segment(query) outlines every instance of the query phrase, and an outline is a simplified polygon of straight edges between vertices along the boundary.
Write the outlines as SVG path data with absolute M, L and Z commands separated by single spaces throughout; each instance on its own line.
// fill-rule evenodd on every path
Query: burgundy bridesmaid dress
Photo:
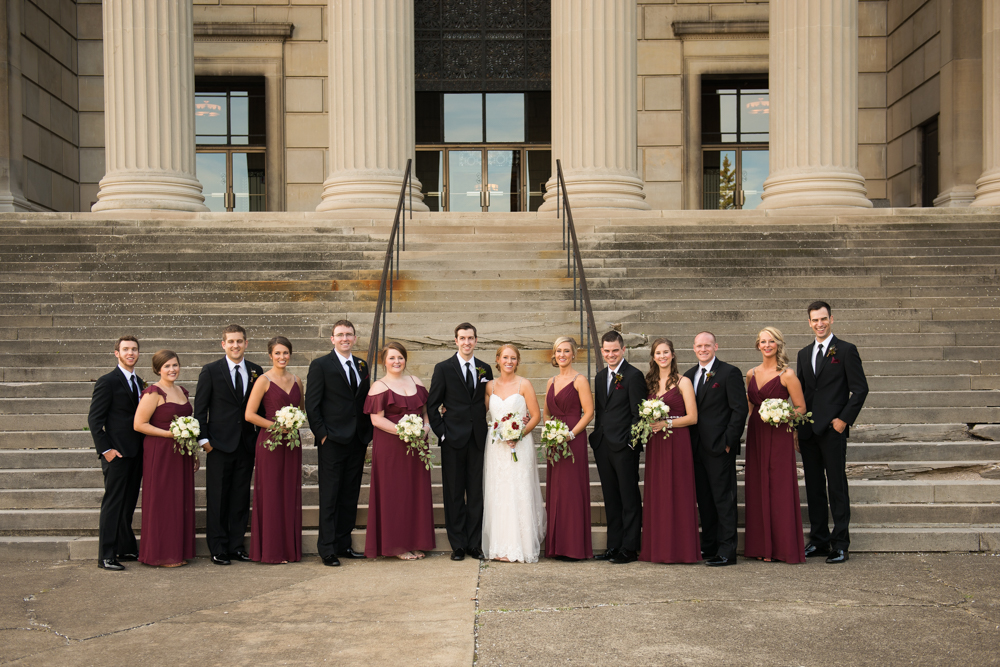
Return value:
M 283 442 L 271 451 L 265 443 L 271 435 L 265 428 L 257 435 L 250 551 L 250 560 L 267 563 L 298 562 L 302 556 L 302 446 L 289 448 Z M 300 406 L 301 392 L 296 381 L 290 392 L 286 392 L 272 380 L 262 399 L 266 419 L 272 420 L 277 411 L 286 406 Z
M 365 557 L 396 556 L 414 550 L 430 551 L 435 548 L 435 538 L 430 473 L 417 455 L 409 454 L 405 444 L 397 436 L 375 428 L 373 436 L 373 448 L 365 548 Z M 364 408 L 365 413 L 374 414 L 383 411 L 385 418 L 396 424 L 406 414 L 421 415 L 429 394 L 424 387 L 418 386 L 414 396 L 405 396 L 394 392 L 390 389 L 377 395 L 367 397 Z
M 174 451 L 174 439 L 146 435 L 143 444 L 143 476 L 141 510 L 141 533 L 138 561 L 155 566 L 177 564 L 195 556 L 194 462 L 192 457 Z M 190 403 L 179 404 L 168 401 L 156 408 L 149 422 L 154 427 L 168 430 L 173 418 L 193 415 L 193 409 Z M 157 393 L 166 400 L 166 392 L 152 384 L 142 394 Z M 181 388 L 186 397 L 188 392 Z
M 584 432 L 569 443 L 574 458 L 560 460 L 554 464 L 548 462 L 546 472 L 546 502 L 547 524 L 545 556 L 550 558 L 556 556 L 587 560 L 593 556 L 591 526 L 589 465 L 587 439 Z M 556 394 L 554 384 L 549 387 L 546 397 L 546 407 L 550 416 L 561 420 L 571 429 L 575 428 L 581 417 L 582 408 L 574 382 L 570 383 Z
M 701 555 L 691 442 L 688 427 L 673 427 L 671 437 L 665 437 L 664 431 L 652 434 L 646 446 L 642 534 L 642 545 L 638 560 L 662 563 L 694 563 L 702 560 Z M 671 417 L 686 417 L 686 408 L 679 387 L 675 386 L 659 398 L 669 407 Z
M 748 394 L 752 407 L 750 414 L 746 442 L 745 493 L 745 557 L 778 560 L 790 563 L 801 563 L 805 561 L 802 519 L 793 434 L 785 425 L 773 426 L 764 422 L 757 411 L 764 400 L 771 398 L 788 399 L 789 395 L 777 376 L 758 389 L 755 375 L 749 383 Z

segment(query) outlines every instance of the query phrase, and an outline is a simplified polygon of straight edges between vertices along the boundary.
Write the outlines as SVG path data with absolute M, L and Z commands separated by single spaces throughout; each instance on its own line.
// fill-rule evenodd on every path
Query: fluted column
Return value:
M 194 77 L 193 64 L 193 23 L 191 2 L 173 0 L 103 0 L 104 39 L 106 174 L 101 181 L 95 211 L 122 210 L 158 210 L 207 211 L 201 185 L 195 175 Z
M 329 0 L 329 109 L 330 165 L 318 211 L 345 210 L 394 210 L 397 206 L 406 160 L 415 154 L 414 35 L 413 2 L 396 0 Z M 411 187 L 414 210 L 428 210 L 422 201 L 419 182 L 414 176 Z
M 541 210 L 554 210 L 556 206 L 555 158 L 561 160 L 572 208 L 649 209 L 637 167 L 637 107 L 636 0 L 555 0 L 552 4 L 552 132 L 553 176 L 548 182 Z
M 770 174 L 764 183 L 762 207 L 771 209 L 824 206 L 845 207 L 871 207 L 864 181 L 857 167 L 858 68 L 857 64 L 858 34 L 857 0 L 771 0 L 769 6 Z
M 976 197 L 972 206 L 1000 206 L 1000 7 L 996 1 L 984 0 L 983 5 L 983 41 L 982 45 L 983 95 L 983 165 L 984 171 L 976 183 Z

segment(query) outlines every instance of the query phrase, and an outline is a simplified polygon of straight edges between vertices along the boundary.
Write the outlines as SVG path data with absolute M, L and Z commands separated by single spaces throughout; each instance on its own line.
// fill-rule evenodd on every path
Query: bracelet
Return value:
M 672 427 L 673 419 L 669 417 L 668 417 L 666 421 L 666 428 L 671 431 Z

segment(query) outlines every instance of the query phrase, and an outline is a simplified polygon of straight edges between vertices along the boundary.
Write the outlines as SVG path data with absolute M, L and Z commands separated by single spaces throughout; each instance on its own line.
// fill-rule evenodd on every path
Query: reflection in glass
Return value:
M 266 210 L 265 171 L 264 165 L 265 159 L 263 153 L 232 153 L 233 190 L 235 197 L 235 212 L 257 212 Z
M 769 138 L 769 95 L 767 89 L 763 90 L 742 90 L 740 96 L 740 140 L 744 142 L 767 142 Z
M 239 92 L 233 91 L 231 94 L 230 104 L 231 124 L 230 133 L 232 136 L 231 143 L 235 145 L 247 145 L 249 142 L 249 101 L 245 92 Z
M 486 121 L 486 142 L 523 142 L 525 121 L 524 93 L 491 93 L 485 95 Z
M 704 151 L 703 182 L 703 209 L 710 210 L 727 210 L 737 208 L 735 199 L 736 187 L 736 151 Z
M 414 166 L 414 175 L 421 183 L 424 196 L 424 202 L 428 207 L 430 211 L 440 211 L 444 210 L 441 190 L 443 186 L 443 151 L 417 151 Z
M 226 153 L 197 153 L 196 158 L 196 176 L 202 185 L 205 204 L 211 212 L 226 212 L 225 196 L 227 189 Z
M 512 212 L 519 211 L 520 190 L 521 154 L 520 150 L 502 150 L 498 151 L 488 151 L 487 173 L 488 177 L 488 188 L 490 192 L 489 205 L 489 210 L 497 212 Z
M 756 209 L 761 203 L 761 196 L 763 189 L 763 183 L 769 172 L 769 150 L 742 150 L 741 155 L 741 185 L 743 196 L 742 210 Z
M 449 187 L 448 191 L 449 211 L 471 212 L 483 210 L 481 205 L 480 194 L 482 190 L 482 151 L 478 150 L 468 151 L 461 151 L 453 150 L 448 153 L 448 177 Z
M 226 93 L 208 93 L 197 95 L 195 101 L 196 143 L 201 144 L 226 144 L 228 140 L 228 102 Z
M 444 142 L 483 142 L 483 96 L 480 92 L 472 94 L 444 94 Z
M 551 150 L 528 150 L 527 155 L 527 183 L 529 192 L 528 211 L 537 211 L 543 201 L 543 196 L 545 192 L 545 185 L 551 176 L 552 172 Z

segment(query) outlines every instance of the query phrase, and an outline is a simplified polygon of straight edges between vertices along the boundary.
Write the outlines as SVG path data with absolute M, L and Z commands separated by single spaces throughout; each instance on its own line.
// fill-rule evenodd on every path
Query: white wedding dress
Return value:
M 493 441 L 492 425 L 495 420 L 511 412 L 524 416 L 528 413 L 524 397 L 516 393 L 502 400 L 495 393 L 490 397 L 488 418 L 490 429 L 484 460 L 484 511 L 482 537 L 482 548 L 487 559 L 506 558 L 510 561 L 537 562 L 546 527 L 546 518 L 540 491 L 537 460 L 532 435 L 528 434 L 521 439 L 514 450 L 502 441 Z M 516 451 L 518 461 L 512 459 L 511 451 Z

